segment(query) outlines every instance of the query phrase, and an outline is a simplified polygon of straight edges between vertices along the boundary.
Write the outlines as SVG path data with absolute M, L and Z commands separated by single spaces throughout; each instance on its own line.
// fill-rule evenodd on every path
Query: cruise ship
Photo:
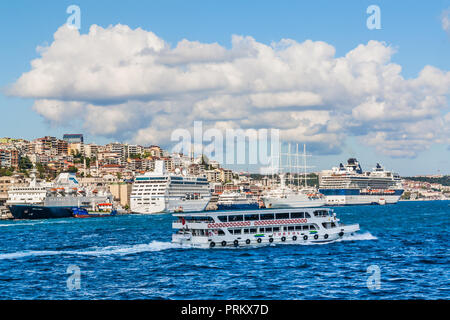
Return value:
M 208 181 L 206 177 L 191 176 L 178 170 L 174 173 L 167 172 L 163 161 L 155 161 L 155 169 L 151 172 L 147 172 L 143 175 L 135 177 L 130 198 L 130 208 L 133 213 L 148 214 L 160 213 L 181 212 L 204 211 L 211 198 L 211 194 Z
M 108 191 L 95 188 L 81 188 L 74 173 L 61 173 L 53 183 L 38 183 L 34 174 L 32 180 L 28 186 L 20 186 L 12 187 L 8 192 L 8 199 L 6 203 L 14 219 L 44 219 L 73 217 L 73 208 L 85 208 L 90 209 L 100 203 L 113 203 L 113 196 Z
M 386 170 L 379 164 L 370 172 L 363 172 L 359 162 L 354 158 L 349 158 L 345 167 L 342 163 L 337 167 L 333 167 L 332 170 L 326 170 L 322 171 L 319 177 L 319 190 L 326 198 L 327 205 L 347 205 L 370 204 L 390 204 L 397 203 L 404 191 L 401 178 L 398 174 Z

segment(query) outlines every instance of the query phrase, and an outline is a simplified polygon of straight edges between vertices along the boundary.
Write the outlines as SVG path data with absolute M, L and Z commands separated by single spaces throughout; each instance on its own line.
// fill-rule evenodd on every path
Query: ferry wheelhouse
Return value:
M 184 213 L 172 214 L 178 219 L 173 222 L 173 229 L 178 230 L 172 236 L 172 242 L 183 245 L 190 245 L 194 247 L 205 248 L 236 247 L 275 244 L 292 244 L 323 243 L 335 241 L 347 234 L 351 234 L 359 230 L 359 224 L 347 225 L 342 224 L 332 209 L 324 208 L 293 208 L 291 209 L 266 209 L 246 211 L 227 211 Z

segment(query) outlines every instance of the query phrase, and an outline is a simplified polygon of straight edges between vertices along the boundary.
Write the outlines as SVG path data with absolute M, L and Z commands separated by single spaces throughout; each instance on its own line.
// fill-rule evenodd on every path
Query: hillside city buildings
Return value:
M 46 136 L 29 141 L 22 139 L 0 138 L 0 207 L 4 204 L 8 196 L 7 191 L 11 186 L 26 185 L 30 180 L 31 170 L 37 171 L 40 179 L 52 180 L 61 172 L 76 172 L 81 184 L 87 185 L 108 186 L 116 201 L 123 207 L 128 207 L 130 202 L 131 184 L 135 176 L 154 169 L 156 160 L 163 160 L 168 171 L 180 170 L 193 175 L 204 175 L 210 184 L 212 193 L 219 194 L 227 190 L 233 191 L 240 190 L 251 193 L 256 196 L 278 183 L 276 177 L 264 176 L 253 178 L 247 173 L 238 173 L 222 167 L 218 162 L 206 159 L 203 155 L 195 158 L 191 155 L 187 155 L 169 152 L 156 145 L 145 146 L 115 142 L 104 145 L 99 145 L 85 142 L 82 134 L 65 134 L 62 139 Z M 402 198 L 408 200 L 422 200 L 445 199 L 450 198 L 450 186 L 409 180 L 404 181 L 405 192 Z

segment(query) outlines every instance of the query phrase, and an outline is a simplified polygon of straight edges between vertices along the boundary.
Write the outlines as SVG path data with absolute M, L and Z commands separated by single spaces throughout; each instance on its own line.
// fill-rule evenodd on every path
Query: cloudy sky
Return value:
M 130 1 L 126 4 L 93 1 L 43 1 L 38 4 L 30 1 L 18 1 L 13 4 L 0 3 L 2 47 L 0 58 L 2 68 L 0 106 L 3 117 L 0 135 L 32 139 L 44 135 L 60 136 L 67 132 L 83 132 L 90 142 L 104 143 L 112 141 L 169 146 L 171 134 L 177 128 L 191 129 L 194 121 L 202 121 L 205 128 L 279 129 L 283 141 L 306 144 L 314 156 L 310 161 L 320 170 L 356 156 L 367 169 L 379 162 L 401 174 L 450 173 L 450 1 L 417 2 L 397 1 L 377 1 L 381 11 L 381 30 L 368 30 L 366 9 L 372 2 L 354 0 L 340 3 L 328 1 L 247 1 L 243 4 L 239 1 Z M 75 3 L 81 8 L 81 30 L 70 28 L 64 23 L 68 17 L 66 7 Z

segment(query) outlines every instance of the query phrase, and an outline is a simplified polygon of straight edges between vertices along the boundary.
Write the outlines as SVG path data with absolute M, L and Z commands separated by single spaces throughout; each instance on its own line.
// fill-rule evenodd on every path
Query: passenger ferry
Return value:
M 206 177 L 191 176 L 179 171 L 172 173 L 166 171 L 163 161 L 155 161 L 155 170 L 136 177 L 132 187 L 130 199 L 130 210 L 135 213 L 148 214 L 174 212 L 188 212 L 205 210 L 211 198 L 211 194 L 208 181 Z
M 342 224 L 332 209 L 326 208 L 299 208 L 297 209 L 265 209 L 246 211 L 225 211 L 186 213 L 177 213 L 172 215 L 178 219 L 173 222 L 172 227 L 178 231 L 172 235 L 172 242 L 178 244 L 201 248 L 214 248 L 256 246 L 274 244 L 301 244 L 333 242 L 341 238 L 346 234 L 352 234 L 359 231 L 359 224 L 347 225 Z

